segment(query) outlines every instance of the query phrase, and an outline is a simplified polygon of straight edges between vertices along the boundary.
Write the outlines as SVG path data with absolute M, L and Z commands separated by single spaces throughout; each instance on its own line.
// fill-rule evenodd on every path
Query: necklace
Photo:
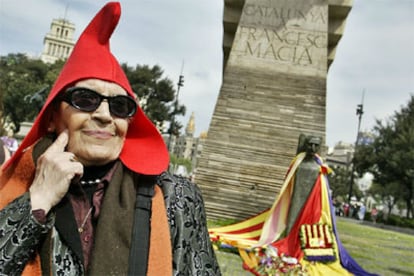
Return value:
M 92 211 L 92 208 L 94 207 L 90 207 L 87 214 L 86 215 L 81 225 L 78 229 L 79 234 L 80 233 L 83 233 L 86 222 Z
M 91 180 L 87 180 L 89 181 L 83 180 L 81 180 L 80 183 L 82 185 L 90 185 L 97 184 L 101 182 L 101 179 L 97 178 L 99 179 Z

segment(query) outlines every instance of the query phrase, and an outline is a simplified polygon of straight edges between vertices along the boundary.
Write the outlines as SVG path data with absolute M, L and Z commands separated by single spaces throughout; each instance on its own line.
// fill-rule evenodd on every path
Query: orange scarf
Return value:
M 147 275 L 153 276 L 166 275 L 172 275 L 172 253 L 170 235 L 162 191 L 158 185 L 155 185 L 155 193 L 152 202 L 151 230 L 148 269 Z M 4 171 L 0 171 L 0 210 L 16 198 L 20 196 L 28 190 L 33 180 L 35 171 L 35 166 L 32 157 L 32 153 L 33 147 L 31 147 L 11 166 Z M 28 263 L 23 271 L 23 275 L 42 275 L 41 270 L 41 264 L 39 255 L 37 254 L 36 258 Z

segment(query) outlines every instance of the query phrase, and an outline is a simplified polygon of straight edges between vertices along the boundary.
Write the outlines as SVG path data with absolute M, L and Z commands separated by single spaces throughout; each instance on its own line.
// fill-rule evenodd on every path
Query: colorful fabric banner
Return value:
M 330 171 L 319 156 L 315 155 L 314 160 L 319 166 L 319 174 L 307 200 L 289 233 L 284 233 L 286 229 L 286 224 L 292 193 L 295 183 L 295 172 L 305 157 L 305 153 L 300 153 L 292 161 L 287 172 L 284 183 L 278 196 L 275 200 L 271 208 L 259 214 L 241 222 L 227 226 L 209 229 L 211 239 L 218 248 L 232 248 L 237 250 L 243 261 L 243 267 L 256 275 L 271 275 L 292 273 L 296 275 L 376 275 L 367 272 L 351 257 L 340 242 L 336 227 L 334 210 L 329 192 L 329 186 L 327 175 Z

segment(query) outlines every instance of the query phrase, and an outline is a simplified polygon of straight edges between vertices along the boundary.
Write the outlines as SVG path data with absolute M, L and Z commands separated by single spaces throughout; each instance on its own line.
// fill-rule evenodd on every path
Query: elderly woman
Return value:
M 134 94 L 124 73 L 109 49 L 109 39 L 118 22 L 120 15 L 120 3 L 108 3 L 95 17 L 83 32 L 50 93 L 31 130 L 15 153 L 4 167 L 0 179 L 0 274 L 11 275 L 25 274 L 82 275 L 218 275 L 220 271 L 209 240 L 202 198 L 197 187 L 183 179 L 177 179 L 164 172 L 168 165 L 168 152 L 160 134 L 137 105 Z

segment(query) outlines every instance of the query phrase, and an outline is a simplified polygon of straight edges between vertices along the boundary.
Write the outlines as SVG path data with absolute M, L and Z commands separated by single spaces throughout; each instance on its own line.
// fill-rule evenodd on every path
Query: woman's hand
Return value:
M 31 199 L 32 210 L 43 209 L 47 215 L 52 207 L 59 203 L 67 192 L 69 188 L 71 181 L 75 176 L 80 177 L 83 173 L 83 165 L 77 161 L 75 155 L 70 152 L 65 152 L 65 148 L 68 143 L 68 133 L 66 129 L 59 135 L 55 141 L 38 159 L 34 180 L 29 190 Z

